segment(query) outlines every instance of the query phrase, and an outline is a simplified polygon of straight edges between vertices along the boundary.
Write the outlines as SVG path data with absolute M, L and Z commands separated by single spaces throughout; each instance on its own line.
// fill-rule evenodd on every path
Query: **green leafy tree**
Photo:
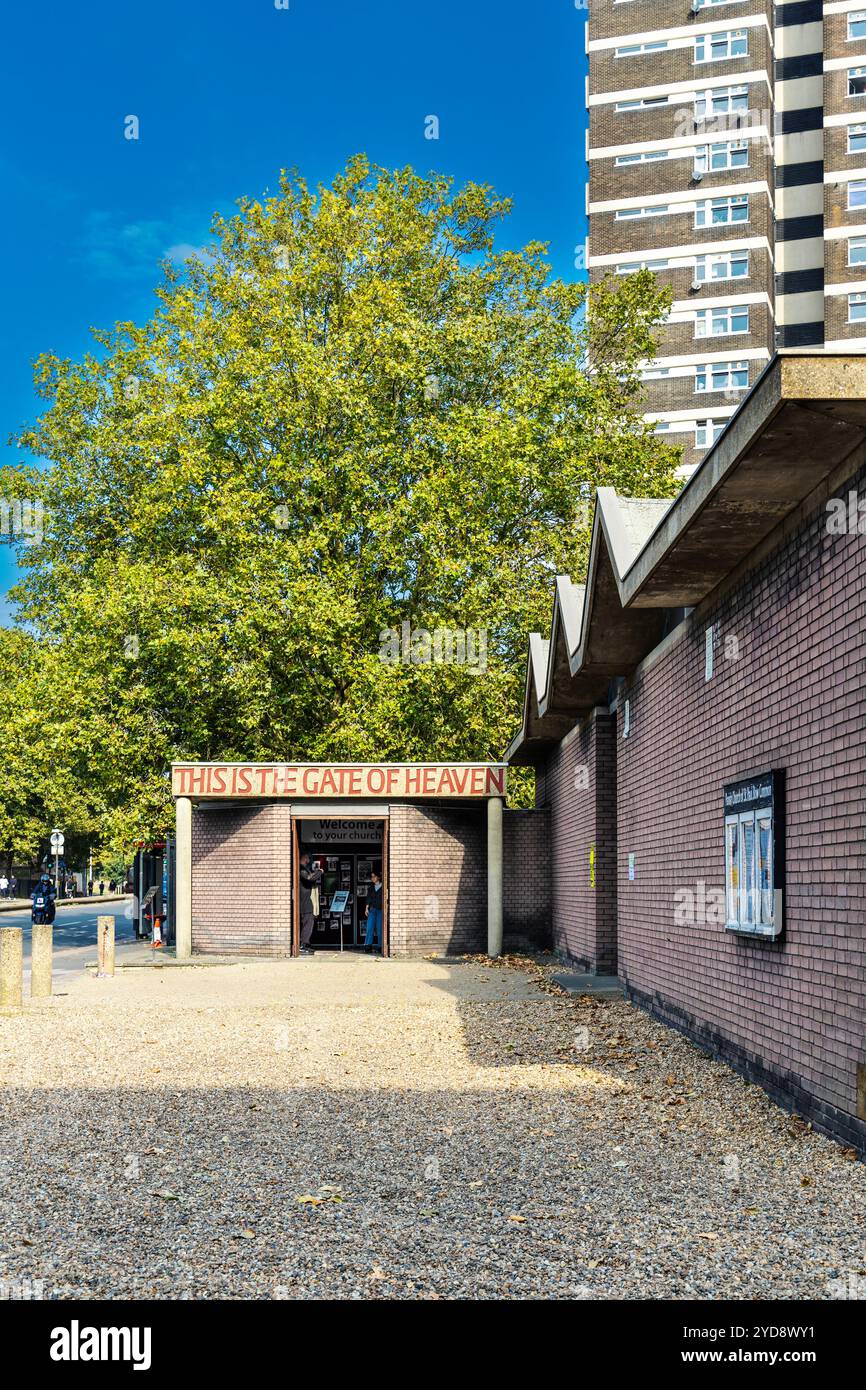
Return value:
M 0 727 L 3 731 L 3 750 L 0 759 L 0 861 L 8 873 L 13 863 L 28 862 L 35 870 L 48 852 L 48 838 L 53 827 L 63 827 L 67 838 L 66 855 L 68 863 L 82 863 L 88 836 L 97 833 L 100 817 L 92 802 L 90 789 L 80 773 L 84 763 L 76 757 L 77 747 L 62 684 L 69 673 L 51 642 L 37 642 L 31 633 L 14 629 L 1 629 L 0 634 Z
M 515 725 L 527 632 L 547 619 L 553 574 L 585 566 L 591 499 L 599 484 L 637 495 L 672 493 L 677 454 L 648 433 L 637 411 L 637 364 L 654 353 L 653 331 L 669 302 L 647 273 L 593 289 L 551 280 L 542 245 L 498 252 L 493 234 L 510 207 L 487 187 L 373 168 L 358 156 L 331 187 L 312 192 L 299 177 L 283 175 L 276 196 L 242 203 L 235 218 L 215 221 L 213 247 L 178 273 L 168 265 L 151 321 L 96 334 L 98 350 L 79 363 L 42 356 L 35 372 L 48 409 L 20 442 L 51 466 L 38 474 L 20 470 L 11 486 L 43 496 L 51 510 L 44 544 L 28 549 L 17 595 L 25 621 L 61 654 L 76 765 L 99 791 L 101 824 L 114 844 L 164 829 L 169 804 L 166 768 L 172 758 L 341 759 L 483 758 L 500 755 Z M 474 662 L 434 659 L 450 640 L 460 656 L 461 632 L 474 642 Z

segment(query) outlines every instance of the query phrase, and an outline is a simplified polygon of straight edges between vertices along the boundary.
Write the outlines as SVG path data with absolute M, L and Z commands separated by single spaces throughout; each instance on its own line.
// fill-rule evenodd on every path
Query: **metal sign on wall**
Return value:
M 172 792 L 175 797 L 210 798 L 356 798 L 478 798 L 505 795 L 507 765 L 486 763 L 380 764 L 189 763 L 172 765 Z

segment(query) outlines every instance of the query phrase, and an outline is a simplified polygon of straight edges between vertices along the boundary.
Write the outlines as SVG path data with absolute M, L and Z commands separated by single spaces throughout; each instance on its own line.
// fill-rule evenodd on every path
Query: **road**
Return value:
M 55 984 L 63 977 L 73 976 L 96 959 L 97 915 L 114 915 L 116 920 L 116 942 L 135 940 L 131 917 L 125 916 L 132 899 L 103 903 L 89 903 L 78 906 L 62 906 L 57 909 L 54 925 L 53 943 L 54 947 L 53 972 Z M 5 913 L 0 916 L 0 930 L 7 927 L 24 927 L 25 976 L 25 991 L 29 986 L 29 969 L 31 938 L 31 918 L 29 910 Z

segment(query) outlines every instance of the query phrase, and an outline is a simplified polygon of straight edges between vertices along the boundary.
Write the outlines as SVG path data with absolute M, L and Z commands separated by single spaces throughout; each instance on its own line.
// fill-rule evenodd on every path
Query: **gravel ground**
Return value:
M 318 955 L 312 960 L 195 969 L 127 970 L 110 981 L 81 976 L 51 1001 L 29 1001 L 23 1015 L 0 1022 L 0 1282 L 39 1281 L 45 1298 L 646 1298 L 823 1299 L 866 1287 L 866 1168 L 849 1152 L 778 1109 L 760 1091 L 624 1001 L 574 1000 L 557 992 L 544 963 L 402 962 Z

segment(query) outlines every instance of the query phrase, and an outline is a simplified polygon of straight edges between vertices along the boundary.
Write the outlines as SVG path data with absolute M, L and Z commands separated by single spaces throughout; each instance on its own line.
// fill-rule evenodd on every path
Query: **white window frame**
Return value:
M 851 154 L 858 153 L 866 153 L 866 124 L 856 123 L 847 126 L 847 153 Z M 852 139 L 855 134 L 863 140 L 863 144 L 859 148 L 853 144 Z
M 847 263 L 849 266 L 854 265 L 862 265 L 866 264 L 866 235 L 848 238 L 848 248 Z M 852 248 L 856 248 L 863 251 L 862 257 L 858 259 L 852 258 Z
M 615 220 L 630 221 L 645 219 L 668 214 L 670 210 L 669 205 L 650 205 L 645 207 L 616 209 Z
M 848 323 L 855 323 L 859 324 L 866 323 L 866 292 L 853 292 L 848 294 Z M 863 314 L 853 314 L 852 311 L 855 307 L 863 310 Z
M 636 110 L 657 109 L 670 104 L 670 97 L 666 95 L 652 97 L 626 99 L 615 104 L 615 113 L 622 113 Z
M 727 61 L 748 56 L 748 29 L 736 29 L 728 31 L 713 31 L 695 36 L 693 63 L 702 65 L 722 61 Z M 737 53 L 732 51 L 734 44 L 741 41 L 745 43 L 744 51 Z M 716 53 L 712 50 L 723 46 L 724 51 Z
M 847 210 L 853 210 L 866 207 L 866 179 L 849 181 L 847 187 Z M 862 201 L 852 201 L 852 195 L 856 189 L 862 197 Z
M 750 331 L 750 305 L 721 305 L 696 311 L 695 322 L 695 338 L 706 340 L 729 336 L 747 335 Z M 714 323 L 723 315 L 728 326 L 723 330 L 712 331 Z M 735 317 L 741 317 L 745 315 L 745 327 L 739 328 L 733 327 Z M 704 332 L 700 331 L 700 325 L 704 325 Z
M 696 257 L 695 268 L 695 281 L 702 284 L 709 284 L 748 279 L 750 272 L 750 261 L 749 250 L 740 250 L 710 253 Z M 732 274 L 732 267 L 735 262 L 745 261 L 745 270 L 739 275 Z M 726 273 L 722 275 L 714 275 L 710 273 L 714 265 L 721 265 L 725 267 Z
M 725 427 L 726 421 L 709 417 L 695 421 L 695 448 L 710 448 L 717 440 Z
M 669 44 L 667 40 L 654 40 L 636 44 L 618 46 L 614 51 L 615 58 L 638 56 L 654 52 L 665 51 L 669 49 Z
M 725 361 L 696 364 L 694 371 L 695 375 L 695 393 L 702 394 L 748 390 L 748 361 L 729 360 Z M 732 378 L 736 375 L 741 375 L 744 371 L 746 375 L 746 381 L 742 384 L 735 384 Z M 719 384 L 715 384 L 716 376 L 724 376 L 726 380 Z M 703 375 L 706 385 L 698 386 L 698 380 Z
M 669 260 L 659 260 L 632 262 L 623 262 L 616 265 L 615 270 L 615 275 L 627 275 L 635 273 L 643 269 L 648 269 L 655 273 L 659 271 L 669 269 L 671 265 Z
M 847 96 L 850 98 L 866 96 L 866 67 L 852 67 L 847 70 Z M 852 80 L 858 80 L 862 80 L 863 84 L 862 90 L 852 90 Z
M 853 11 L 848 13 L 847 18 L 847 41 L 850 42 L 866 38 L 866 11 Z M 863 29 L 861 33 L 852 33 L 852 25 L 859 23 L 863 25 Z
M 703 175 L 716 172 L 749 167 L 749 142 L 743 139 L 714 142 L 696 147 L 694 153 L 694 171 Z M 745 152 L 745 160 L 734 161 L 732 155 Z M 718 156 L 719 152 L 724 152 L 724 162 L 714 162 L 714 157 Z
M 615 166 L 621 167 L 644 163 L 660 162 L 670 158 L 670 150 L 661 150 L 657 151 L 650 151 L 620 155 L 615 157 Z
M 706 199 L 696 204 L 694 214 L 694 228 L 710 228 L 744 224 L 750 221 L 750 202 L 748 194 L 733 194 L 717 198 Z M 734 217 L 734 209 L 745 208 L 745 217 Z M 727 215 L 723 218 L 715 217 L 714 212 L 724 211 Z
M 739 85 L 730 87 L 711 89 L 696 93 L 694 99 L 694 112 L 695 120 L 703 120 L 721 115 L 729 116 L 739 111 L 748 111 L 748 86 Z

